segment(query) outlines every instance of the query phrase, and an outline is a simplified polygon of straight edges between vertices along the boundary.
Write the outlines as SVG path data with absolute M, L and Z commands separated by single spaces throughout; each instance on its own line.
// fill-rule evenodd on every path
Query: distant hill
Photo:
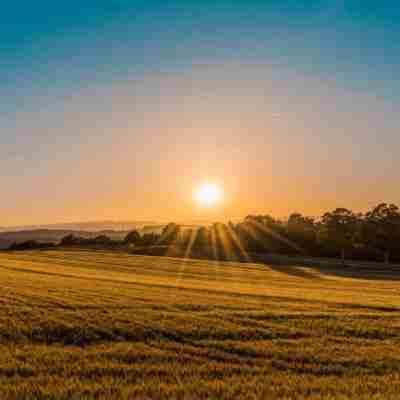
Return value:
M 36 229 L 32 230 L 28 230 L 5 232 L 0 232 L 0 249 L 4 249 L 15 243 L 19 243 L 30 240 L 35 240 L 39 242 L 46 242 L 57 243 L 65 236 L 71 234 L 84 238 L 93 238 L 100 235 L 105 235 L 115 240 L 123 239 L 129 231 L 127 230 L 116 231 L 112 230 L 94 231 L 71 230 L 59 229 Z
M 69 230 L 78 231 L 96 232 L 105 231 L 129 231 L 135 229 L 141 229 L 145 226 L 150 226 L 159 225 L 159 222 L 151 221 L 95 221 L 91 222 L 62 223 L 50 224 L 46 224 L 30 226 L 2 227 L 0 227 L 0 232 L 34 231 L 41 230 L 60 230 L 71 231 Z

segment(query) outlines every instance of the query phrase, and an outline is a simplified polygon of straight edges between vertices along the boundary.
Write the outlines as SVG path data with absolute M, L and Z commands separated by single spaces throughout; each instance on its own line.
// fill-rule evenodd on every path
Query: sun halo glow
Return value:
M 217 205 L 221 200 L 222 195 L 219 186 L 215 184 L 210 183 L 206 183 L 199 187 L 195 194 L 196 202 L 203 207 L 212 207 Z

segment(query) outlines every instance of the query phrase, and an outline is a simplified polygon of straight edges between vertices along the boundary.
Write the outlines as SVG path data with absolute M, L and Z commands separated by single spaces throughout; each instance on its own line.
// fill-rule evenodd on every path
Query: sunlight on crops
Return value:
M 295 266 L 281 266 L 150 257 L 91 251 L 0 253 L 0 399 L 36 398 L 106 398 L 272 398 L 351 398 L 370 399 L 372 391 L 379 398 L 395 398 L 400 391 L 400 286 L 396 271 L 390 271 L 385 275 L 378 271 L 348 271 Z

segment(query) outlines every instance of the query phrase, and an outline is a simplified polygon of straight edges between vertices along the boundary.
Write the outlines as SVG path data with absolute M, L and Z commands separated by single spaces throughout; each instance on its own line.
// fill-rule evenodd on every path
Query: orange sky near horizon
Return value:
M 395 202 L 400 200 L 400 190 L 394 183 L 398 174 L 395 150 L 400 143 L 398 136 L 391 136 L 392 146 L 379 144 L 379 133 L 383 125 L 387 131 L 396 132 L 399 107 L 365 92 L 346 89 L 335 82 L 295 72 L 280 65 L 221 62 L 168 74 L 148 74 L 140 79 L 116 81 L 109 85 L 90 85 L 72 94 L 58 97 L 56 101 L 44 96 L 26 110 L 19 112 L 9 119 L 6 128 L 26 133 L 26 146 L 34 146 L 36 134 L 42 136 L 43 143 L 24 162 L 23 170 L 11 169 L 3 178 L 2 207 L 0 211 L 0 226 L 43 224 L 111 219 L 118 220 L 192 221 L 237 219 L 249 214 L 271 214 L 282 218 L 295 210 L 313 216 L 341 205 L 362 211 L 382 201 Z M 206 209 L 197 205 L 193 194 L 199 184 L 208 181 L 220 184 L 224 199 L 218 207 Z M 8 162 L 18 161 L 18 154 Z

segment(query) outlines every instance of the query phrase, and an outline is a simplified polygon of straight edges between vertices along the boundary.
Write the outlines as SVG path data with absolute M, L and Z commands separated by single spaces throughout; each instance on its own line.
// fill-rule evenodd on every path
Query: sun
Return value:
M 221 191 L 218 185 L 210 183 L 206 183 L 199 187 L 199 188 L 195 194 L 195 197 L 198 203 L 199 204 L 204 207 L 212 207 L 218 204 L 221 200 L 222 194 L 221 196 Z

